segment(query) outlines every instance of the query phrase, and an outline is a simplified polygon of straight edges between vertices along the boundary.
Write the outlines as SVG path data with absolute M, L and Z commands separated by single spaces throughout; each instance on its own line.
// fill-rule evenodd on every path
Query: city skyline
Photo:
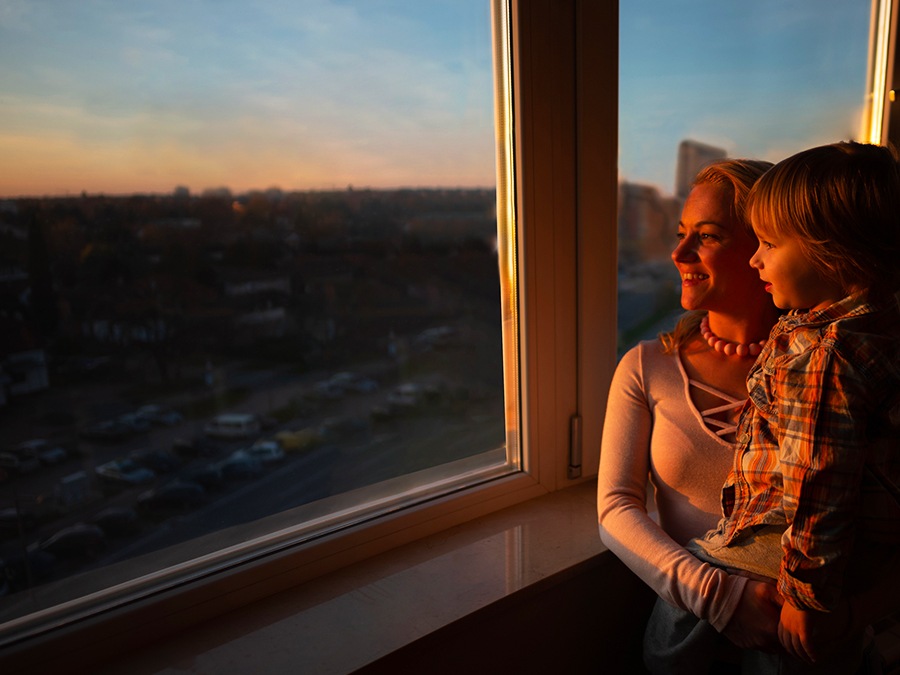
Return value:
M 232 191 L 429 187 L 493 187 L 495 180 L 490 5 L 484 0 L 430 0 L 426 2 L 331 0 L 232 2 L 158 0 L 147 7 L 104 0 L 62 4 L 45 0 L 0 0 L 0 197 L 91 194 L 170 193 L 180 185 L 195 193 L 224 187 Z M 848 0 L 764 0 L 751 6 L 696 0 L 620 3 L 620 176 L 624 180 L 653 185 L 672 194 L 678 143 L 690 139 L 724 148 L 729 154 L 777 160 L 801 148 L 856 135 L 864 101 L 869 13 Z

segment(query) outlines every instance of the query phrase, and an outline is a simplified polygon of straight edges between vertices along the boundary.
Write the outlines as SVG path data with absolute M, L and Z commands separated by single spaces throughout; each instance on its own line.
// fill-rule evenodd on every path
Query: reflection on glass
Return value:
M 0 487 L 0 623 L 127 581 L 257 541 L 274 548 L 315 526 L 336 527 L 366 516 L 358 504 L 392 504 L 426 486 L 516 464 L 506 453 L 502 317 L 510 313 L 511 296 L 500 298 L 490 6 L 475 1 L 453 5 L 399 2 L 375 12 L 367 2 L 295 3 L 278 15 L 231 16 L 217 3 L 208 3 L 212 22 L 201 27 L 182 4 L 132 15 L 116 3 L 64 9 L 56 19 L 27 4 L 0 24 L 0 40 L 19 48 L 23 71 L 0 78 L 0 118 L 19 133 L 14 145 L 26 147 L 38 131 L 60 142 L 42 155 L 37 145 L 0 167 L 0 320 L 3 328 Z M 82 30 L 81 53 L 28 47 L 29 39 L 72 46 Z M 158 165 L 142 157 L 121 165 L 131 148 L 150 150 Z M 44 184 L 24 169 L 41 163 Z
M 864 138 L 870 11 L 869 3 L 802 1 L 798 2 L 724 3 L 703 0 L 686 4 L 657 1 L 620 3 L 620 61 L 619 310 L 619 354 L 643 339 L 650 339 L 671 328 L 680 312 L 680 281 L 668 255 L 674 247 L 677 221 L 692 178 L 707 163 L 721 157 L 746 157 L 776 162 L 804 148 L 850 138 Z

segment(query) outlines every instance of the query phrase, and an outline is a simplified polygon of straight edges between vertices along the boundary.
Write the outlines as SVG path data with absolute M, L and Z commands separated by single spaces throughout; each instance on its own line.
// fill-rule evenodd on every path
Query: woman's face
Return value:
M 686 200 L 678 227 L 678 244 L 672 253 L 672 258 L 681 276 L 681 304 L 685 310 L 703 310 L 733 314 L 749 303 L 765 302 L 771 304 L 757 272 L 749 266 L 749 260 L 756 250 L 759 242 L 732 216 L 732 190 L 713 184 L 701 184 L 694 187 Z

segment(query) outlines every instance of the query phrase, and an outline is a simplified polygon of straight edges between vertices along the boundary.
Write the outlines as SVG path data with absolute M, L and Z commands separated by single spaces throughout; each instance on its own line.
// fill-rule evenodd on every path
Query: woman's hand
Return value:
M 729 640 L 742 649 L 754 649 L 767 652 L 775 652 L 780 649 L 779 636 L 779 621 L 783 600 L 773 583 L 750 580 L 746 585 L 732 617 L 722 632 Z

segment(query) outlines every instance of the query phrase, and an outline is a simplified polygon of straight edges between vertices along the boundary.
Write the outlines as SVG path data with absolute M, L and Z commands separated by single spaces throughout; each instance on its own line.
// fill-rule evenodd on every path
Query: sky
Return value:
M 340 189 L 346 187 L 487 187 L 495 184 L 492 70 L 489 0 L 0 0 L 0 196 L 100 193 L 169 192 L 181 185 L 196 193 L 225 186 L 236 192 L 255 189 Z M 865 89 L 869 10 L 867 0 L 755 0 L 751 3 L 704 0 L 620 0 L 620 175 L 627 180 L 652 184 L 671 194 L 678 142 L 687 137 L 724 148 L 729 154 L 776 160 L 804 147 L 856 135 Z
M 481 0 L 0 0 L 0 195 L 144 191 L 169 192 L 181 184 L 196 192 L 225 185 L 233 190 L 411 186 L 493 186 L 495 179 L 490 7 Z
M 655 185 L 668 194 L 674 193 L 675 163 L 679 141 L 689 138 L 724 149 L 732 157 L 748 157 L 776 162 L 800 150 L 840 140 L 859 139 L 866 90 L 870 0 L 754 0 L 750 2 L 711 0 L 620 0 L 620 138 L 619 171 L 621 179 Z

